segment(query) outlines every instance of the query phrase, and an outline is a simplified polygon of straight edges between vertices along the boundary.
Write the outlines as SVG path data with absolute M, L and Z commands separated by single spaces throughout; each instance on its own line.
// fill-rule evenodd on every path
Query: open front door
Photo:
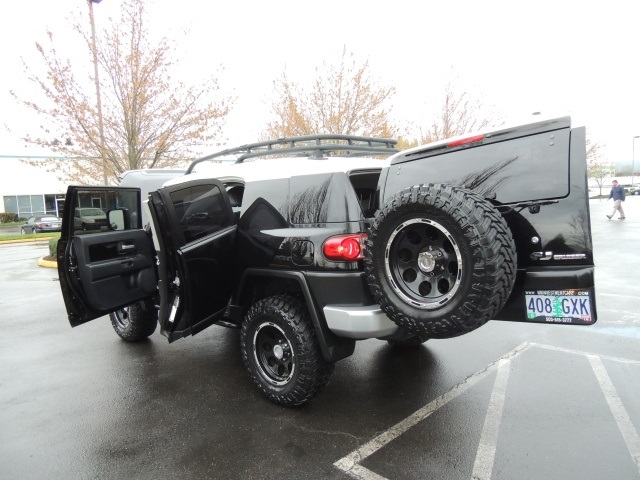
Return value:
M 156 248 L 160 264 L 158 288 L 162 299 L 159 316 L 162 333 L 172 341 L 185 336 L 195 334 L 219 320 L 225 314 L 236 280 L 234 273 L 236 222 L 224 185 L 216 180 L 197 180 L 163 188 L 150 194 L 149 204 L 157 239 Z
M 68 188 L 64 209 L 62 231 L 57 250 L 58 274 L 69 320 L 72 326 L 76 326 L 141 300 L 153 297 L 157 292 L 157 277 L 155 268 L 153 247 L 149 237 L 140 224 L 140 193 L 139 189 L 106 187 L 78 187 L 72 186 Z

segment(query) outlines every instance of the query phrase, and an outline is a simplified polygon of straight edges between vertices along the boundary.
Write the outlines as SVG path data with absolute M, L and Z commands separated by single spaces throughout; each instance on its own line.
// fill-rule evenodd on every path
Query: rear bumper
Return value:
M 397 325 L 387 317 L 373 298 L 366 283 L 364 272 L 360 271 L 352 271 L 350 272 L 305 272 L 307 281 L 313 294 L 315 303 L 322 314 L 329 330 L 338 337 L 350 339 L 362 339 L 383 337 L 394 334 L 398 329 Z
M 388 318 L 378 305 L 364 306 L 344 306 L 328 305 L 323 308 L 326 321 L 330 330 L 337 335 L 344 337 L 356 339 L 377 338 L 394 334 L 398 330 L 398 326 Z

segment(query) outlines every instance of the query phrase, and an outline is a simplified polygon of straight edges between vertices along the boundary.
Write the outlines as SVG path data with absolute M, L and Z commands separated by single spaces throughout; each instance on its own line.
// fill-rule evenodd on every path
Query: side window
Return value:
M 233 220 L 230 209 L 217 185 L 204 184 L 187 187 L 170 193 L 170 197 L 172 202 L 176 218 L 183 231 L 185 243 L 189 243 L 193 241 L 216 232 L 233 224 Z
M 140 208 L 139 195 L 137 191 L 126 191 L 105 188 L 98 191 L 94 190 L 88 191 L 78 190 L 75 200 L 73 223 L 74 234 L 90 234 L 113 230 L 140 229 Z M 102 204 L 101 208 L 94 206 Z

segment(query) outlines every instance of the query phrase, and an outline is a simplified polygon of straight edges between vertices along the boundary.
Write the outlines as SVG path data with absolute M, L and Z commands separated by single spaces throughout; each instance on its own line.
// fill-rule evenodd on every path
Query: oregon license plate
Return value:
M 525 299 L 527 320 L 539 322 L 565 323 L 588 324 L 593 323 L 592 308 L 592 303 L 589 291 L 579 290 L 540 290 L 536 291 L 525 291 Z

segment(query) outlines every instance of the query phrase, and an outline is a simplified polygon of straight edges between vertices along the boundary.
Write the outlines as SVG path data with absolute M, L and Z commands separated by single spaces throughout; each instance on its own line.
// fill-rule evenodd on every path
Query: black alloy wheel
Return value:
M 388 239 L 385 249 L 386 274 L 397 294 L 406 302 L 424 309 L 436 309 L 453 298 L 461 284 L 463 268 L 467 268 L 458 245 L 451 233 L 441 224 L 426 218 L 412 218 L 400 224 Z
M 283 330 L 273 323 L 263 323 L 255 330 L 253 342 L 255 346 L 254 354 L 256 363 L 263 376 L 275 385 L 279 386 L 286 385 L 292 378 L 296 367 L 295 355 L 289 342 Z

